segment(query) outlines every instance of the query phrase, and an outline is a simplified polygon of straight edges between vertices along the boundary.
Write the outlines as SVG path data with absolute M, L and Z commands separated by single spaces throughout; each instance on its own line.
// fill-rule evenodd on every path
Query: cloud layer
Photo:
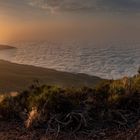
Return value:
M 91 43 L 88 46 L 86 42 L 86 46 L 82 41 L 76 43 L 72 42 L 52 43 L 54 42 L 42 42 L 44 43 L 36 42 L 29 43 L 27 42 L 16 44 L 13 45 L 18 47 L 18 49 L 16 50 L 10 50 L 0 51 L 0 59 L 2 59 L 18 63 L 32 65 L 39 66 L 47 68 L 52 68 L 58 70 L 79 73 L 84 73 L 92 75 L 100 76 L 100 77 L 112 79 L 113 78 L 119 78 L 125 76 L 131 76 L 137 73 L 137 70 L 140 64 L 140 42 L 129 41 L 127 42 L 116 42 L 108 43 L 103 45 Z
M 48 17 L 48 14 L 57 13 L 66 14 L 67 16 L 67 13 L 73 14 L 77 13 L 84 14 L 95 14 L 102 13 L 113 14 L 115 13 L 124 15 L 122 14 L 124 14 L 140 15 L 140 0 L 21 0 L 23 1 L 15 0 L 1 0 L 0 2 L 0 6 L 1 12 L 0 10 L 0 15 L 5 14 L 6 16 L 13 15 L 11 16 L 15 15 L 19 17 L 26 17 L 36 15 L 42 16 L 46 18 L 46 14 Z
M 81 12 L 110 12 L 127 13 L 140 13 L 140 1 L 138 0 L 29 0 L 29 4 L 33 6 L 35 6 L 44 9 L 53 11 L 57 10 L 62 12 L 63 11 L 72 12 L 76 12 L 80 11 Z

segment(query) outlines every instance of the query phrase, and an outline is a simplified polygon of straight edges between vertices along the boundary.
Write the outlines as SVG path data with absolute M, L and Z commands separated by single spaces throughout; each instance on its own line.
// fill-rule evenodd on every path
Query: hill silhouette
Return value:
M 7 45 L 1 45 L 0 43 L 0 50 L 9 49 L 15 49 L 15 47 Z

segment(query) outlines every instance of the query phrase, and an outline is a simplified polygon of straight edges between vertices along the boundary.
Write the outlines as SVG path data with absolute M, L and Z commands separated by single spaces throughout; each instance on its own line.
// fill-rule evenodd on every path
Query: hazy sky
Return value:
M 23 34 L 20 36 L 25 36 L 30 33 L 30 36 L 34 30 L 40 32 L 44 31 L 45 32 L 56 29 L 64 29 L 65 26 L 70 29 L 75 27 L 72 26 L 78 27 L 85 28 L 84 30 L 89 27 L 95 30 L 101 32 L 101 29 L 105 30 L 112 30 L 116 31 L 121 30 L 125 32 L 129 30 L 131 35 L 131 33 L 138 35 L 140 32 L 140 0 L 0 0 L 0 41 L 8 39 L 14 37 L 19 34 Z

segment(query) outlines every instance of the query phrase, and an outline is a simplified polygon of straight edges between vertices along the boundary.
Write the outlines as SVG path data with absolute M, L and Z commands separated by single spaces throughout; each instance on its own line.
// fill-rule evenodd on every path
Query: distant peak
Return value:
M 14 49 L 15 47 L 7 45 L 4 45 L 0 44 L 0 50 L 7 49 Z

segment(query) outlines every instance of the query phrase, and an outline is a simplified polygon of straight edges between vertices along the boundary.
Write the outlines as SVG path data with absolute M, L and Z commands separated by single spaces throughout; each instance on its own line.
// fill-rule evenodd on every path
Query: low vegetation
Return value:
M 140 76 L 139 74 L 131 78 L 126 77 L 122 79 L 118 80 L 105 80 L 93 88 L 84 87 L 82 88 L 62 88 L 55 86 L 40 85 L 37 80 L 28 90 L 14 96 L 8 95 L 0 95 L 0 120 L 17 120 L 23 122 L 26 128 L 30 129 L 33 128 L 33 129 L 38 128 L 45 129 L 47 134 L 54 134 L 57 138 L 61 133 L 80 134 L 87 135 L 90 137 L 98 131 L 108 129 L 116 128 L 121 129 L 133 127 L 139 120 L 140 116 Z

